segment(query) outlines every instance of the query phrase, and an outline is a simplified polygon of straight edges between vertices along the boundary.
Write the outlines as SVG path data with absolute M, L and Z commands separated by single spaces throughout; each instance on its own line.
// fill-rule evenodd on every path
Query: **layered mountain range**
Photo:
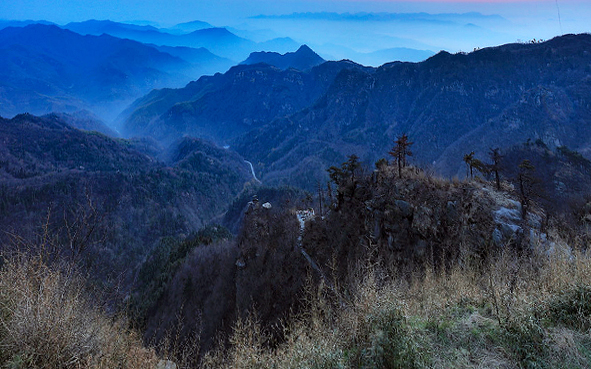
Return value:
M 135 41 L 120 39 L 108 35 L 94 36 L 84 36 L 50 25 L 33 24 L 25 27 L 9 27 L 0 31 L 0 46 L 3 56 L 0 62 L 0 85 L 2 89 L 0 97 L 0 115 L 10 117 L 22 112 L 43 113 L 89 109 L 109 116 L 138 96 L 146 93 L 153 88 L 178 84 L 194 71 L 194 65 L 184 60 Z
M 256 60 L 257 64 L 250 65 L 246 64 L 235 66 L 225 73 L 212 76 L 204 76 L 181 89 L 166 89 L 154 91 L 133 103 L 121 116 L 123 134 L 131 136 L 150 136 L 167 144 L 184 135 L 201 136 L 225 145 L 232 139 L 254 128 L 260 127 L 276 118 L 295 113 L 312 104 L 323 95 L 339 72 L 345 68 L 365 68 L 350 62 L 327 62 L 310 69 L 309 67 L 318 63 L 322 59 L 305 45 L 294 53 L 281 56 L 269 53 L 252 55 L 248 60 Z M 305 71 L 294 69 L 292 63 L 306 67 Z
M 213 28 L 202 22 L 182 24 L 171 30 L 109 21 L 91 21 L 71 23 L 61 27 L 49 22 L 24 21 L 20 22 L 0 21 L 0 50 L 3 56 L 0 62 L 0 116 L 11 117 L 20 113 L 45 114 L 53 112 L 74 112 L 87 109 L 106 121 L 112 121 L 127 105 L 155 88 L 179 87 L 203 75 L 224 71 L 246 58 L 252 51 L 296 49 L 299 45 L 287 38 L 258 43 L 237 36 L 223 28 Z
M 175 29 L 160 29 L 150 26 L 143 26 L 109 21 L 90 20 L 82 22 L 69 23 L 63 28 L 85 35 L 98 35 L 107 34 L 115 37 L 134 40 L 142 43 L 178 47 L 204 48 L 219 56 L 236 61 L 244 60 L 251 52 L 270 49 L 282 51 L 286 46 L 289 50 L 297 46 L 296 42 L 288 38 L 278 38 L 259 43 L 239 36 L 222 27 L 215 27 L 201 22 L 176 25 Z
M 234 67 L 225 74 L 202 78 L 182 89 L 157 91 L 136 102 L 128 112 L 124 125 L 126 134 L 148 135 L 165 142 L 184 135 L 201 135 L 230 146 L 252 162 L 264 182 L 272 184 L 287 183 L 309 186 L 317 180 L 324 180 L 326 167 L 345 161 L 347 155 L 356 154 L 369 164 L 387 154 L 397 136 L 406 133 L 414 143 L 414 163 L 431 166 L 445 175 L 463 173 L 463 154 L 473 151 L 484 160 L 491 147 L 506 147 L 539 138 L 551 147 L 564 145 L 587 154 L 591 143 L 587 122 L 591 119 L 591 35 L 563 35 L 543 43 L 511 44 L 464 53 L 453 54 L 442 52 L 421 63 L 394 62 L 378 68 L 370 68 L 349 62 L 328 62 L 307 70 L 283 69 L 259 64 Z

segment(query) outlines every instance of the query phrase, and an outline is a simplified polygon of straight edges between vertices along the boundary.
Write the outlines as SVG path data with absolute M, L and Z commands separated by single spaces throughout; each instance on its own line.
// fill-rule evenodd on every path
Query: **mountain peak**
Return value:
M 286 69 L 292 68 L 304 71 L 325 62 L 326 61 L 322 58 L 309 47 L 304 44 L 299 47 L 297 51 L 283 54 L 272 52 L 255 52 L 251 53 L 248 59 L 241 63 L 249 65 L 252 64 L 265 63 L 285 70 Z
M 297 54 L 302 53 L 311 53 L 316 54 L 308 45 L 304 44 L 302 45 L 301 45 L 295 53 Z

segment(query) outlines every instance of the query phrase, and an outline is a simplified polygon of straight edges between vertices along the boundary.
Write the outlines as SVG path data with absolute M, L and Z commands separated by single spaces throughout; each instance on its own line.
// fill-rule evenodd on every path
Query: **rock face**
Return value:
M 490 254 L 507 247 L 522 249 L 527 249 L 537 245 L 541 238 L 546 237 L 541 230 L 539 210 L 530 213 L 524 221 L 521 216 L 521 207 L 511 194 L 494 190 L 490 184 L 483 182 L 452 182 L 410 171 L 403 172 L 403 178 L 399 179 L 392 167 L 382 167 L 379 173 L 364 179 L 356 178 L 340 186 L 338 191 L 343 194 L 344 201 L 338 211 L 332 211 L 323 219 L 315 218 L 305 230 L 303 245 L 313 259 L 323 268 L 328 268 L 333 260 L 337 260 L 340 264 L 338 277 L 346 281 L 351 270 L 357 263 L 370 255 L 389 271 L 412 271 L 426 263 L 442 267 L 452 264 L 459 258 L 466 260 L 485 260 Z
M 523 234 L 523 228 L 519 225 L 522 221 L 521 212 L 521 204 L 518 202 L 513 200 L 509 200 L 509 207 L 502 207 L 493 212 L 493 220 L 495 221 L 496 227 L 493 233 L 493 241 L 497 246 L 501 246 L 508 242 L 517 241 Z

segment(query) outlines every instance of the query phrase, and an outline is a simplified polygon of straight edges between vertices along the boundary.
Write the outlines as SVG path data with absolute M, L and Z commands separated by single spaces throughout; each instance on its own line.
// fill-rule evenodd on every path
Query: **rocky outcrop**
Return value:
M 537 209 L 529 213 L 526 219 L 521 218 L 521 204 L 508 192 L 496 191 L 491 184 L 481 181 L 466 182 L 450 181 L 428 176 L 421 172 L 408 169 L 400 180 L 390 167 L 384 167 L 380 176 L 357 178 L 345 186 L 355 186 L 355 197 L 346 197 L 338 211 L 332 211 L 323 219 L 316 218 L 308 224 L 302 245 L 323 269 L 336 260 L 341 264 L 339 278 L 346 279 L 352 268 L 369 257 L 391 271 L 414 270 L 426 263 L 443 267 L 455 264 L 460 259 L 486 260 L 489 255 L 507 247 L 525 250 L 538 246 L 547 235 L 542 232 L 541 210 Z M 375 178 L 381 178 L 379 184 Z
M 160 360 L 157 365 L 156 368 L 157 369 L 177 369 L 177 365 L 172 361 L 168 360 Z
M 506 207 L 502 206 L 497 210 L 493 212 L 493 220 L 495 221 L 496 227 L 493 231 L 492 238 L 495 245 L 501 246 L 512 240 L 516 240 L 523 235 L 523 229 L 521 225 L 522 218 L 521 217 L 521 205 L 519 202 L 509 199 L 510 207 Z

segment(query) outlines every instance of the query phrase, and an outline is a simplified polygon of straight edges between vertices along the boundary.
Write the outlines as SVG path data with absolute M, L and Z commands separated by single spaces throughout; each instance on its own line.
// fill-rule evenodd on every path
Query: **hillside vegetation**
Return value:
M 505 367 L 509 368 L 532 367 L 586 367 L 591 361 L 591 341 L 587 335 L 591 314 L 588 298 L 591 280 L 587 252 L 588 224 L 583 211 L 576 218 L 550 215 L 543 202 L 536 200 L 524 215 L 518 188 L 504 180 L 499 191 L 487 180 L 446 180 L 412 167 L 403 168 L 399 177 L 398 168 L 381 162 L 374 172 L 344 162 L 331 189 L 319 191 L 322 199 L 276 200 L 278 195 L 263 188 L 247 205 L 238 237 L 214 243 L 193 240 L 161 249 L 170 251 L 151 257 L 145 271 L 161 270 L 158 296 L 142 314 L 146 329 L 145 342 L 160 342 L 168 335 L 179 335 L 180 346 L 194 348 L 201 367 L 269 367 L 288 368 L 311 367 Z M 160 262 L 184 249 L 173 268 L 154 269 L 152 262 Z M 137 301 L 145 301 L 153 292 L 139 292 Z
M 94 270 L 92 277 L 104 284 L 109 279 L 113 287 L 119 284 L 127 290 L 144 257 L 157 245 L 161 237 L 185 237 L 209 223 L 211 219 L 223 213 L 226 207 L 252 177 L 247 164 L 236 154 L 201 140 L 188 138 L 176 143 L 168 153 L 167 162 L 145 153 L 153 152 L 164 154 L 147 141 L 113 139 L 98 133 L 78 130 L 70 126 L 57 115 L 40 117 L 24 114 L 10 120 L 0 119 L 0 134 L 3 138 L 0 148 L 0 226 L 3 230 L 0 241 L 7 243 L 12 234 L 31 240 L 48 218 L 51 229 L 69 246 L 59 250 L 61 257 L 70 257 L 73 249 L 82 248 L 80 257 Z M 74 225 L 84 230 L 73 234 L 67 228 Z
M 307 309 L 289 320 L 282 326 L 285 336 L 280 344 L 274 344 L 269 333 L 262 326 L 256 315 L 248 316 L 237 323 L 231 336 L 229 348 L 208 353 L 203 362 L 203 367 L 212 368 L 361 368 L 587 368 L 591 363 L 591 340 L 588 333 L 590 314 L 589 295 L 590 291 L 589 264 L 587 255 L 538 255 L 522 258 L 509 253 L 496 258 L 484 269 L 459 265 L 447 272 L 434 272 L 430 269 L 413 279 L 394 279 L 369 266 L 352 290 L 347 291 L 345 304 L 339 305 L 339 298 L 325 287 L 309 292 Z
M 0 273 L 0 365 L 4 368 L 22 369 L 61 368 L 120 368 L 137 369 L 156 368 L 160 362 L 153 349 L 144 348 L 137 332 L 129 330 L 125 320 L 108 316 L 96 299 L 90 294 L 84 281 L 79 274 L 47 262 L 47 254 L 41 253 L 30 254 L 26 253 L 9 254 L 3 252 L 3 264 Z
M 504 180 L 501 190 L 485 180 L 448 181 L 413 167 L 401 168 L 381 162 L 375 171 L 364 170 L 351 160 L 332 170 L 334 182 L 329 191 L 321 191 L 322 205 L 311 198 L 292 198 L 298 192 L 261 190 L 246 206 L 242 229 L 236 238 L 219 226 L 209 227 L 182 241 L 165 237 L 144 263 L 130 306 L 133 320 L 144 330 L 144 343 L 155 349 L 142 348 L 124 321 L 107 319 L 102 311 L 86 304 L 90 297 L 100 298 L 100 290 L 87 290 L 77 271 L 86 266 L 50 256 L 62 240 L 42 232 L 34 245 L 21 238 L 12 239 L 30 254 L 5 253 L 0 279 L 3 312 L 1 333 L 3 365 L 20 368 L 132 367 L 154 367 L 171 359 L 178 368 L 334 368 L 559 367 L 582 368 L 591 365 L 591 340 L 588 334 L 591 323 L 591 269 L 587 254 L 588 229 L 585 216 L 567 224 L 560 217 L 547 217 L 545 208 L 533 203 L 524 217 L 514 185 Z
M 583 368 L 591 365 L 591 340 L 588 333 L 591 326 L 591 271 L 587 253 L 587 242 L 578 237 L 588 233 L 583 223 L 575 225 L 576 231 L 554 220 L 546 225 L 535 222 L 543 217 L 543 210 L 538 208 L 525 219 L 521 218 L 510 186 L 499 192 L 486 182 L 450 182 L 408 169 L 400 180 L 391 167 L 383 167 L 375 175 L 348 179 L 337 189 L 344 194 L 342 202 L 322 217 L 318 216 L 306 222 L 302 246 L 317 264 L 314 268 L 299 254 L 280 260 L 273 256 L 289 241 L 273 232 L 265 232 L 264 216 L 257 216 L 258 231 L 249 245 L 259 245 L 251 254 L 245 244 L 242 250 L 243 274 L 250 270 L 265 270 L 275 277 L 253 290 L 254 306 L 248 313 L 242 313 L 229 337 L 229 344 L 205 355 L 201 366 L 211 368 L 336 368 L 511 368 L 556 367 Z M 278 313 L 276 304 L 285 298 L 276 292 L 292 287 L 299 284 L 299 292 L 293 292 L 293 306 L 300 306 L 282 320 L 269 319 Z M 268 304 L 257 304 L 267 293 L 275 293 Z M 307 267 L 306 275 L 299 274 L 298 257 Z M 253 241 L 258 238 L 276 240 L 268 243 Z M 496 229 L 501 231 L 501 239 L 495 239 Z

